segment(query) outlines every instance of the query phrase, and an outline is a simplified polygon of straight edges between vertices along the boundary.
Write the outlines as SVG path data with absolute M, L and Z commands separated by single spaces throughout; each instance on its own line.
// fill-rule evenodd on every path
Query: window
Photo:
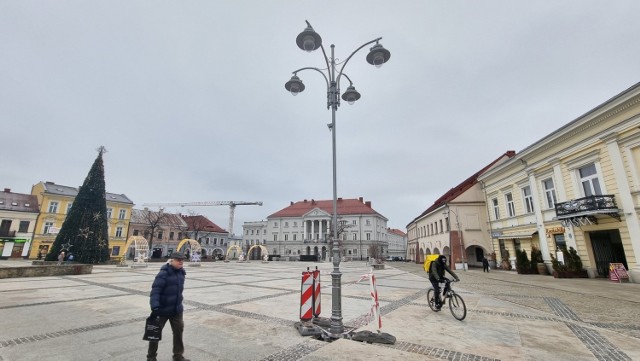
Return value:
M 115 237 L 119 237 L 118 238 L 122 237 L 123 231 L 123 227 L 119 226 L 115 228 L 117 229 L 116 230 Z
M 446 231 L 449 232 L 450 230 L 449 218 L 447 216 L 445 219 Z
M 118 219 L 122 220 L 125 219 L 126 215 L 126 211 L 125 209 L 121 209 L 120 208 L 119 213 Z
M 293 233 L 293 241 L 296 241 L 297 239 L 297 234 L 295 233 Z
M 133 232 L 133 236 L 138 236 L 139 232 L 139 230 L 134 230 Z
M 371 240 L 371 233 L 368 233 L 367 231 L 366 235 L 366 239 L 367 241 Z
M 521 247 L 521 243 L 519 239 L 513 239 L 513 244 L 514 248 L 516 251 L 520 251 L 522 250 Z
M 112 248 L 112 252 L 111 254 L 112 256 L 116 256 L 118 255 L 120 250 L 120 246 L 115 246 Z
M 567 250 L 567 247 L 566 242 L 564 238 L 564 234 L 554 234 L 554 239 L 556 246 L 556 251 L 565 250 Z
M 68 203 L 67 205 L 66 214 L 69 214 L 73 204 L 72 203 Z
M 578 170 L 583 190 L 585 196 L 601 195 L 602 193 L 600 186 L 596 168 L 594 162 Z
M 284 236 L 284 240 L 287 241 L 288 241 L 288 233 L 285 233 Z
M 533 199 L 532 197 L 531 190 L 529 186 L 527 186 L 523 188 L 522 189 L 526 213 L 533 213 L 534 211 Z
M 289 223 L 287 222 L 285 222 L 284 225 L 285 228 L 288 228 L 289 227 Z
M 439 220 L 440 233 L 443 233 L 444 232 L 443 225 L 443 221 L 441 220 Z
M 49 234 L 50 232 L 50 230 L 53 226 L 53 222 L 45 222 L 43 232 L 43 234 Z
M 107 219 L 110 219 L 112 215 L 113 209 L 111 208 L 107 208 Z
M 173 231 L 172 230 L 169 234 L 169 240 L 173 240 L 174 239 L 174 235 L 175 235 Z
M 295 220 L 293 223 L 293 227 L 297 227 L 297 223 Z
M 500 218 L 500 216 L 498 200 L 497 198 L 493 198 L 492 201 L 492 205 L 494 216 L 496 220 Z
M 552 178 L 549 178 L 542 181 L 543 186 L 545 194 L 545 196 L 548 208 L 555 208 L 555 203 L 556 205 L 557 201 L 554 184 Z
M 58 205 L 60 204 L 56 201 L 51 201 L 49 205 L 48 213 L 57 213 Z
M 352 236 L 352 240 L 357 240 L 357 233 L 353 233 Z
M 278 227 L 278 222 L 274 222 L 274 227 L 278 228 L 276 227 Z
M 507 207 L 507 212 L 509 217 L 514 217 L 515 215 L 515 207 L 514 205 L 512 193 L 507 193 L 505 196 L 506 203 Z
M 277 233 L 273 233 L 273 241 L 277 241 Z
M 357 220 L 353 220 L 352 223 L 352 225 L 357 225 Z
M 24 233 L 28 232 L 28 228 L 29 228 L 30 221 L 20 221 L 19 226 L 18 232 L 23 233 Z
M 158 230 L 157 238 L 159 239 L 163 239 L 163 232 L 161 229 L 159 232 Z
M 369 226 L 371 225 L 371 220 L 367 219 L 366 221 L 366 225 Z

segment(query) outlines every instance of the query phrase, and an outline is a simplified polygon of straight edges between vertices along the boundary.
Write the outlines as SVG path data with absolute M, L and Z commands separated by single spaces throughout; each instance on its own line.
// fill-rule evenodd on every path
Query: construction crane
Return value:
M 262 206 L 264 202 L 258 201 L 253 202 L 245 201 L 206 201 L 202 202 L 196 202 L 174 203 L 146 203 L 142 206 L 161 207 L 177 207 L 175 206 L 185 207 L 194 206 L 192 207 L 201 206 L 221 206 L 228 205 L 230 210 L 229 219 L 229 230 L 228 228 L 229 235 L 233 235 L 233 228 L 235 208 L 238 205 L 255 205 Z

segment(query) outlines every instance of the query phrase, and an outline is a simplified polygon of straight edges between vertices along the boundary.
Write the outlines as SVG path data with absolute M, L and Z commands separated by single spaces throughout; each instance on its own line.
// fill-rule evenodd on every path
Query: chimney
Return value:
M 11 191 L 11 189 L 9 188 L 4 188 L 4 192 L 6 193 L 10 193 Z
M 294 202 L 292 201 L 290 201 L 290 205 L 293 206 L 294 204 Z
M 364 201 L 363 197 L 360 197 L 358 198 L 360 202 L 364 202 Z
M 148 207 L 144 207 L 144 211 L 149 211 L 149 208 Z
M 340 197 L 336 200 L 338 201 L 342 201 L 343 199 L 344 198 Z
M 366 203 L 365 201 L 365 205 L 370 208 L 371 208 L 371 201 L 367 201 Z

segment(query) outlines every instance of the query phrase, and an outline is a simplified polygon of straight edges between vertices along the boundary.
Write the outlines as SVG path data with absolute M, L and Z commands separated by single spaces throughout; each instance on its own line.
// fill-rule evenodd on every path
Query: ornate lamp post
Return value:
M 295 96 L 306 88 L 296 73 L 304 70 L 315 70 L 323 76 L 326 82 L 327 90 L 327 108 L 331 109 L 332 119 L 328 126 L 332 132 L 333 180 L 333 205 L 332 224 L 333 228 L 332 245 L 333 270 L 331 274 L 332 278 L 332 311 L 330 333 L 331 338 L 341 338 L 344 332 L 344 328 L 342 320 L 341 293 L 340 251 L 339 247 L 337 213 L 336 140 L 336 112 L 340 104 L 340 80 L 343 75 L 350 83 L 346 90 L 342 95 L 342 99 L 352 104 L 362 96 L 356 90 L 351 80 L 343 71 L 346 65 L 356 52 L 370 44 L 376 43 L 371 49 L 366 58 L 367 62 L 378 67 L 388 61 L 391 53 L 378 43 L 382 38 L 377 38 L 362 45 L 354 51 L 342 64 L 340 70 L 336 75 L 336 60 L 334 56 L 334 47 L 332 43 L 330 57 L 328 57 L 319 34 L 315 32 L 310 23 L 306 20 L 307 28 L 297 36 L 296 43 L 300 49 L 310 52 L 320 48 L 327 66 L 325 70 L 314 67 L 306 67 L 293 71 L 293 76 L 285 85 L 286 90 Z

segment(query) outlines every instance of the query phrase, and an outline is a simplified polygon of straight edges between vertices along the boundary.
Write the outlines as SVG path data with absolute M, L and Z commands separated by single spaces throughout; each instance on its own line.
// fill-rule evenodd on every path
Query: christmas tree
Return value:
M 69 212 L 46 258 L 49 261 L 57 260 L 58 254 L 63 250 L 68 256 L 69 252 L 74 255 L 74 261 L 81 263 L 93 264 L 102 263 L 109 259 L 108 231 L 104 168 L 102 155 L 106 152 L 105 147 L 100 147 L 98 156 L 94 162 L 83 184 L 80 188 Z

